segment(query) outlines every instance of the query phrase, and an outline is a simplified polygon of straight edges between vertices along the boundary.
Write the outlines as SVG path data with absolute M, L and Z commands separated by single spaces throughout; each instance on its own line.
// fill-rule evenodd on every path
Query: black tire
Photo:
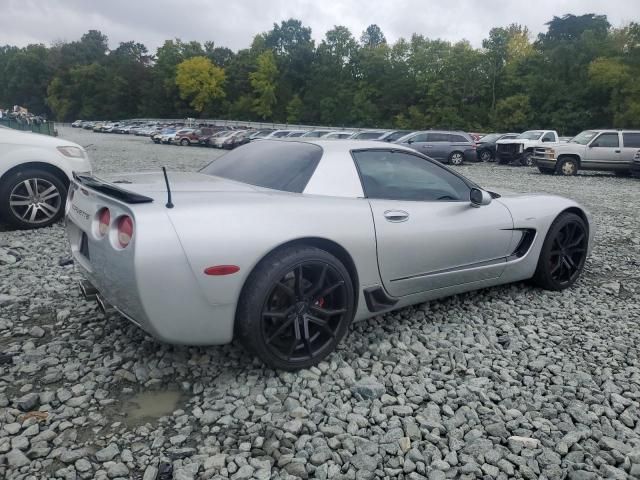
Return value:
M 555 171 L 551 168 L 543 167 L 538 167 L 538 169 L 541 174 L 545 174 L 552 175 L 554 172 Z
M 0 186 L 0 216 L 4 221 L 17 228 L 28 229 L 46 227 L 56 222 L 63 216 L 67 194 L 67 184 L 57 176 L 45 170 L 32 168 L 16 171 L 4 180 Z M 33 202 L 23 205 L 15 204 L 21 202 L 29 202 L 33 197 Z
M 485 162 L 492 162 L 494 161 L 494 157 L 493 152 L 489 151 L 491 150 L 484 149 L 479 152 L 478 157 L 480 161 Z
M 529 167 L 534 166 L 533 153 L 531 152 L 525 152 L 522 156 L 520 160 L 520 162 L 522 166 L 527 166 Z
M 272 253 L 263 259 L 249 277 L 241 294 L 235 322 L 236 336 L 246 349 L 256 355 L 266 364 L 276 369 L 295 370 L 313 366 L 330 354 L 345 335 L 354 315 L 354 291 L 349 272 L 338 259 L 326 251 L 314 247 L 302 246 L 284 247 Z
M 181 138 L 180 145 L 182 146 L 186 146 L 190 144 L 189 140 L 185 138 L 183 138 L 182 140 Z
M 454 151 L 449 155 L 448 159 L 448 163 L 452 165 L 462 165 L 464 162 L 464 153 L 459 151 Z
M 579 216 L 573 213 L 563 213 L 555 219 L 550 228 L 543 244 L 535 273 L 532 279 L 535 284 L 547 290 L 559 291 L 571 287 L 581 274 L 586 260 L 589 234 L 588 227 L 584 220 Z
M 556 168 L 556 172 L 561 175 L 568 176 L 573 176 L 577 174 L 579 167 L 578 161 L 572 157 L 565 157 L 559 161 Z

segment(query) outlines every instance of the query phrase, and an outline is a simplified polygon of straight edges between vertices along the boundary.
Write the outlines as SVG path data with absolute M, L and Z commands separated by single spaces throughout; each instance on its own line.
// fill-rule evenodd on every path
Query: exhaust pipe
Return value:
M 96 294 L 95 298 L 100 309 L 105 315 L 108 315 L 115 312 L 116 310 L 113 306 L 104 299 L 100 294 Z
M 89 281 L 85 280 L 81 280 L 78 284 L 80 290 L 85 299 L 90 300 L 95 300 L 98 293 L 98 291 Z

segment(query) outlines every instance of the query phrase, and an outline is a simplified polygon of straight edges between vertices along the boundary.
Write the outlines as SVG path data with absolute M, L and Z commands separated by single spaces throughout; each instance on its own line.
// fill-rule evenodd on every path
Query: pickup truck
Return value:
M 526 131 L 514 138 L 499 140 L 496 143 L 496 159 L 499 164 L 507 164 L 512 163 L 529 166 L 533 166 L 533 154 L 535 148 L 544 146 L 550 143 L 554 144 L 559 142 L 559 137 L 557 132 L 553 130 L 531 130 Z
M 620 176 L 629 176 L 634 168 L 634 158 L 640 147 L 640 130 L 587 130 L 580 133 L 569 142 L 550 146 L 546 148 L 536 148 L 533 159 L 540 172 L 546 174 L 576 175 L 579 170 L 599 170 L 610 171 Z

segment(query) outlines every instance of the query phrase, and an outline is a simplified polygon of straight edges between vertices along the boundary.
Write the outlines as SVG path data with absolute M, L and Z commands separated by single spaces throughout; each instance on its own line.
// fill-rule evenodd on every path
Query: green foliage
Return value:
M 296 123 L 300 121 L 303 109 L 303 103 L 299 95 L 296 94 L 287 105 L 287 123 Z
M 16 104 L 69 121 L 76 118 L 111 119 L 141 116 L 173 118 L 203 115 L 244 120 L 265 119 L 300 123 L 408 129 L 455 128 L 470 130 L 520 130 L 528 128 L 554 128 L 568 135 L 593 126 L 640 127 L 640 24 L 636 23 L 613 29 L 604 15 L 588 14 L 553 17 L 535 41 L 525 26 L 514 24 L 490 29 L 480 48 L 474 48 L 466 41 L 451 42 L 418 35 L 389 44 L 379 26 L 370 24 L 357 40 L 349 29 L 339 25 L 329 30 L 316 46 L 310 29 L 294 18 L 273 25 L 272 29 L 255 35 L 250 47 L 236 52 L 210 41 L 200 42 L 169 39 L 152 54 L 136 41 L 123 42 L 110 51 L 107 37 L 97 30 L 89 31 L 78 40 L 51 46 L 32 45 L 22 48 L 0 45 L 0 106 L 6 108 Z
M 278 70 L 272 50 L 267 50 L 258 57 L 257 62 L 257 70 L 250 74 L 251 85 L 253 89 L 255 97 L 253 104 L 253 111 L 262 119 L 266 119 L 272 117 L 272 110 L 277 101 L 276 94 Z
M 223 86 L 225 79 L 225 75 L 224 70 L 212 63 L 207 57 L 200 56 L 196 56 L 183 61 L 177 66 L 176 83 L 179 89 L 181 98 L 190 100 L 190 104 L 198 113 L 202 113 L 214 100 L 225 97 Z

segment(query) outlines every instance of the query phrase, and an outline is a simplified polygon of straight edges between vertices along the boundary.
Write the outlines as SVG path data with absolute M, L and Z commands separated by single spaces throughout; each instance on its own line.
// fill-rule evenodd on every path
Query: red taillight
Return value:
M 123 216 L 118 219 L 117 228 L 117 234 L 118 243 L 121 248 L 126 248 L 130 242 L 133 235 L 133 222 L 130 216 Z
M 204 273 L 207 275 L 217 276 L 233 274 L 239 271 L 241 269 L 235 265 L 218 265 L 216 266 L 209 267 L 204 270 Z
M 100 238 L 106 235 L 108 231 L 110 224 L 111 219 L 110 216 L 110 212 L 108 208 L 104 208 L 99 211 L 98 217 L 98 231 Z

